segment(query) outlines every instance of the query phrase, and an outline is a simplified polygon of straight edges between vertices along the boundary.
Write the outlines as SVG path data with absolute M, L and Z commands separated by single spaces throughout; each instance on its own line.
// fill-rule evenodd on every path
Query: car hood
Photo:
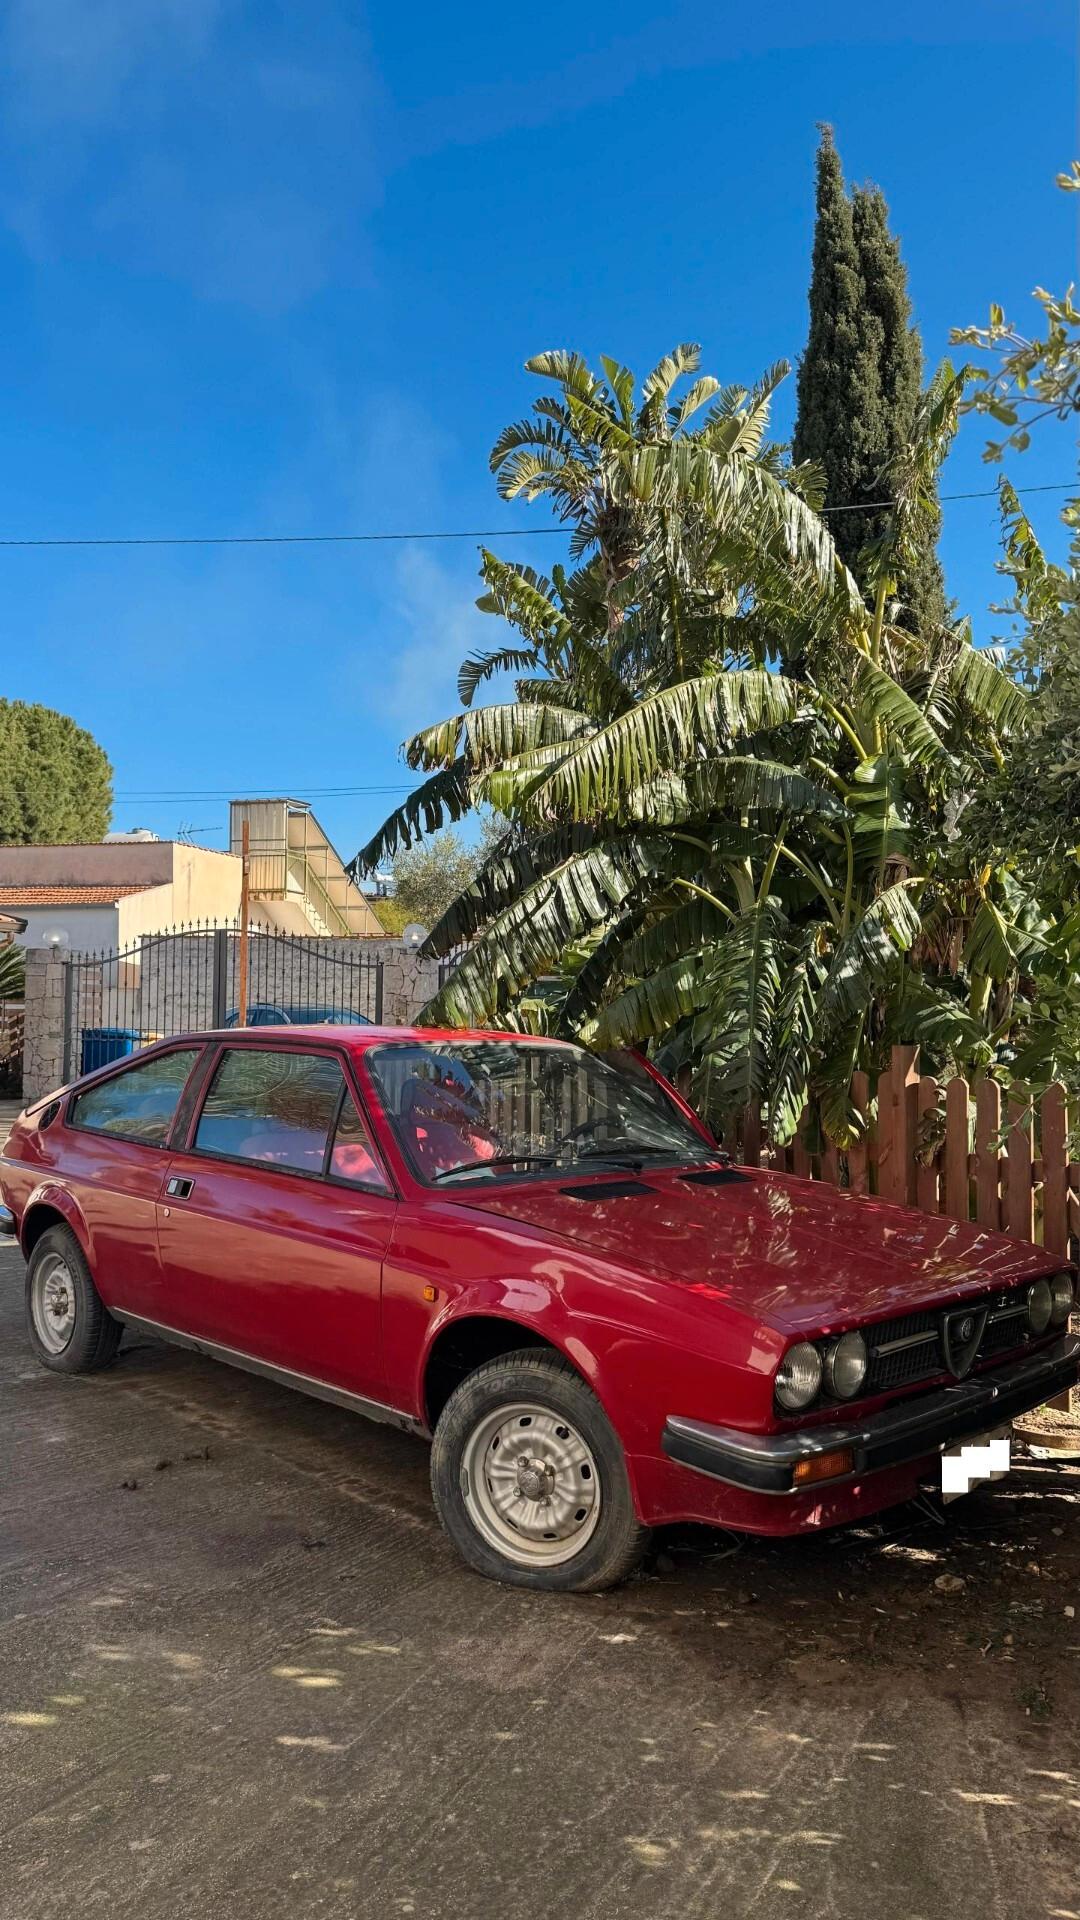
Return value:
M 536 1182 L 468 1198 L 470 1208 L 516 1220 L 619 1265 L 725 1304 L 785 1331 L 812 1333 L 946 1303 L 1051 1271 L 1054 1263 L 1041 1248 L 1014 1241 L 999 1233 L 788 1176 L 741 1168 L 716 1185 L 699 1185 L 665 1169 L 614 1182 L 598 1176 L 558 1183 Z

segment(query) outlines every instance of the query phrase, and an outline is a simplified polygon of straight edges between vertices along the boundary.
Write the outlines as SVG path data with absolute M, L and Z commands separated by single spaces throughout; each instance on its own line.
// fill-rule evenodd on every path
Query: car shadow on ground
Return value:
M 1008 1692 L 1028 1719 L 1045 1720 L 1058 1700 L 1080 1694 L 1080 1633 L 1074 1609 L 1080 1587 L 1080 1466 L 1033 1459 L 1019 1447 L 1009 1476 L 943 1508 L 932 1499 L 895 1508 L 870 1521 L 792 1538 L 766 1539 L 684 1524 L 658 1531 L 639 1573 L 602 1603 L 611 1615 L 645 1606 L 676 1619 L 707 1618 L 711 1634 L 735 1632 L 743 1661 L 764 1671 L 781 1661 L 795 1679 L 866 1685 L 868 1678 L 933 1673 L 944 1688 L 961 1669 L 968 1696 Z M 213 1446 L 255 1445 L 265 1473 L 274 1463 L 309 1476 L 325 1493 L 392 1514 L 446 1551 L 429 1496 L 427 1447 L 411 1436 L 140 1336 L 126 1339 L 113 1379 L 139 1400 L 178 1415 Z
M 256 1904 L 264 1920 L 414 1912 L 428 1920 L 539 1912 L 548 1920 L 709 1920 L 714 1913 L 862 1920 L 871 1875 L 876 1909 L 886 1916 L 1076 1910 L 1080 1633 L 1067 1613 L 1080 1587 L 1080 1472 L 1035 1461 L 951 1508 L 945 1527 L 914 1507 L 814 1537 L 769 1542 L 681 1526 L 663 1531 L 636 1577 L 609 1594 L 556 1596 L 496 1586 L 467 1570 L 442 1535 L 429 1499 L 427 1447 L 414 1438 L 196 1356 L 129 1336 L 112 1372 L 74 1381 L 46 1375 L 25 1347 L 13 1260 L 0 1259 L 0 1391 L 6 1447 L 0 1486 L 0 1618 L 6 1650 L 0 1740 L 6 1763 L 0 1841 L 18 1920 L 58 1920 L 85 1897 L 160 1920 L 191 1909 L 230 1917 Z

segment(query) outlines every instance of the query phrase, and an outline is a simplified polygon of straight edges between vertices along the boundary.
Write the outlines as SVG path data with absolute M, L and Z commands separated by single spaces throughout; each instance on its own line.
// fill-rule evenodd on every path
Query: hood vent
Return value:
M 632 1178 L 597 1181 L 581 1185 L 565 1185 L 559 1188 L 561 1193 L 577 1200 L 598 1202 L 613 1198 L 628 1197 L 653 1193 L 654 1189 L 642 1182 Z
M 684 1183 L 701 1186 L 712 1186 L 745 1183 L 749 1176 L 731 1167 L 717 1168 L 686 1173 L 679 1176 Z

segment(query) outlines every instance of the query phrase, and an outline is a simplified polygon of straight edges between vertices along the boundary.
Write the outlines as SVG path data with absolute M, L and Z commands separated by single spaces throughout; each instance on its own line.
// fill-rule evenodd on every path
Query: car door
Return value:
M 368 1132 L 341 1056 L 333 1047 L 287 1046 L 278 1039 L 224 1044 L 210 1071 L 188 1147 L 172 1154 L 159 1198 L 158 1227 L 162 1272 L 161 1323 L 246 1357 L 377 1401 L 383 1382 L 380 1322 L 382 1265 L 390 1241 L 397 1204 L 393 1188 Z
M 168 1139 L 185 1090 L 204 1048 L 189 1043 L 136 1059 L 71 1096 L 56 1141 L 57 1170 L 76 1201 L 88 1227 L 90 1260 L 96 1283 L 107 1306 L 148 1313 L 161 1291 L 155 1209 L 168 1162 Z

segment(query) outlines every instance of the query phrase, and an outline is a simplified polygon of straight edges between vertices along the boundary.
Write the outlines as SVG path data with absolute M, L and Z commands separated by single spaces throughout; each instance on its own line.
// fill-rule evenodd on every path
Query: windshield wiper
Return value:
M 679 1159 L 684 1150 L 677 1147 L 661 1147 L 656 1145 L 644 1144 L 630 1149 L 609 1149 L 595 1148 L 577 1155 L 574 1164 L 605 1164 L 639 1171 L 648 1159 L 659 1157 Z
M 431 1177 L 432 1183 L 444 1181 L 458 1175 L 495 1167 L 511 1165 L 554 1165 L 556 1155 L 544 1153 L 527 1152 L 506 1153 L 461 1164 L 435 1172 Z

